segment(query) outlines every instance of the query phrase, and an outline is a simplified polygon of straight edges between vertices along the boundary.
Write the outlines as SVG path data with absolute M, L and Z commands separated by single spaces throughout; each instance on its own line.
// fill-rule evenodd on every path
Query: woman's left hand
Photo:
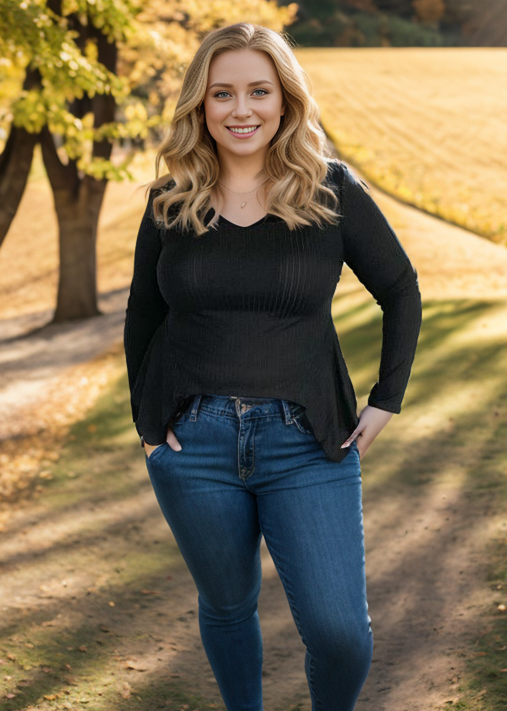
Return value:
M 359 416 L 359 422 L 356 428 L 348 438 L 341 446 L 341 448 L 348 446 L 356 439 L 360 457 L 361 460 L 373 441 L 389 421 L 394 413 L 368 405 L 362 411 Z

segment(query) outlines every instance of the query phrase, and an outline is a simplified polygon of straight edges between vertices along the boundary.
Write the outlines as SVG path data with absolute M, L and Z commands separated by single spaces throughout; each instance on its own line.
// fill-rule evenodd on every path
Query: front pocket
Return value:
M 147 460 L 150 461 L 151 461 L 156 453 L 165 446 L 167 445 L 167 442 L 166 442 L 159 445 L 153 450 L 149 456 L 147 454 Z

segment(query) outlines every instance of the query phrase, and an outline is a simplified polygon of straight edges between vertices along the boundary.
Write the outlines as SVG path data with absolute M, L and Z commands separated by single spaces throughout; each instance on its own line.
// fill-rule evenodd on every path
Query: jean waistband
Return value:
M 189 407 L 189 419 L 195 422 L 201 410 L 209 413 L 237 418 L 245 416 L 249 418 L 264 417 L 275 414 L 281 415 L 287 424 L 291 423 L 294 417 L 303 411 L 304 407 L 298 403 L 281 398 L 271 397 L 243 396 L 206 394 L 199 394 L 192 397 Z

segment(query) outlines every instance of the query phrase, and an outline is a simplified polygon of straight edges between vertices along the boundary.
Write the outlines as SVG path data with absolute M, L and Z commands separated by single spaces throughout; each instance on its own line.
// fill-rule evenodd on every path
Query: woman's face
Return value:
M 270 56 L 264 52 L 253 50 L 231 50 L 218 55 L 211 62 L 206 93 L 204 101 L 205 119 L 209 132 L 216 142 L 219 153 L 223 151 L 239 156 L 250 156 L 257 152 L 266 153 L 270 142 L 279 128 L 281 117 L 284 112 L 282 89 L 274 63 Z M 234 133 L 230 128 L 239 127 L 257 128 L 251 132 Z

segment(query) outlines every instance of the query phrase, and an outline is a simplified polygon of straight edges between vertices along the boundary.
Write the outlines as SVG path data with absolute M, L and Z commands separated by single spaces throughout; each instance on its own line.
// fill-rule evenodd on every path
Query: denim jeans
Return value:
M 355 441 L 342 462 L 330 461 L 313 434 L 303 406 L 288 400 L 203 394 L 193 396 L 172 427 L 183 449 L 175 451 L 165 442 L 144 458 L 157 500 L 196 585 L 198 594 L 199 626 L 203 646 L 228 711 L 263 711 L 262 690 L 263 645 L 257 607 L 261 583 L 260 542 L 264 538 L 285 590 L 295 624 L 306 648 L 305 667 L 313 711 L 352 711 L 369 671 L 373 649 L 373 638 L 366 596 L 365 561 L 362 508 L 362 485 L 359 452 Z

